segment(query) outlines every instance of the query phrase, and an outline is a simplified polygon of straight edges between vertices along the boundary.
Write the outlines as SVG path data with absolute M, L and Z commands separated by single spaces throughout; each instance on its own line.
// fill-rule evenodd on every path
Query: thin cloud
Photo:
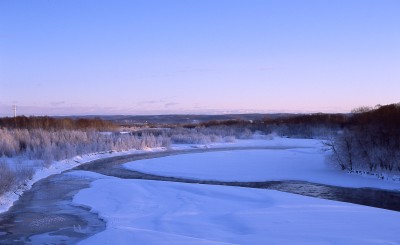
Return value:
M 165 109 L 166 108 L 173 107 L 180 104 L 181 103 L 174 102 L 171 102 L 164 104 Z
M 53 106 L 59 106 L 64 105 L 67 103 L 64 101 L 54 101 L 56 102 L 51 102 L 50 105 Z
M 166 102 L 162 99 L 158 100 L 155 100 L 141 101 L 137 103 L 138 106 L 151 105 L 163 103 Z
M 136 105 L 131 109 L 135 109 L 139 107 L 144 107 L 148 106 L 150 107 L 154 106 L 159 107 L 170 107 L 178 104 L 172 100 L 174 100 L 178 97 L 176 96 L 170 96 L 164 98 L 153 100 L 140 101 L 136 103 Z

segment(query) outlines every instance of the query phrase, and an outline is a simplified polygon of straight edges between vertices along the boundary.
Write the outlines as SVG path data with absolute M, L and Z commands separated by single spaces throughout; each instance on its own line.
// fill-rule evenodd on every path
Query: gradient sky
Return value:
M 357 106 L 395 103 L 400 102 L 400 0 L 176 0 L 108 0 L 38 0 L 32 1 L 0 0 L 0 116 L 12 115 L 11 106 L 16 101 L 20 114 L 31 115 L 108 114 L 229 113 L 262 112 L 347 112 Z

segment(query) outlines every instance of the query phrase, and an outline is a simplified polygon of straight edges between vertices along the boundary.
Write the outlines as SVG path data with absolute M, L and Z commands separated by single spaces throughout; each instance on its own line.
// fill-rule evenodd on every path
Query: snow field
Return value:
M 400 237 L 395 226 L 400 222 L 400 213 L 392 211 L 268 190 L 223 186 L 215 186 L 143 180 L 125 180 L 81 171 L 70 174 L 87 175 L 98 178 L 89 188 L 81 191 L 74 198 L 75 204 L 88 206 L 107 222 L 107 229 L 81 242 L 81 244 L 129 244 L 133 243 L 144 244 L 400 244 Z M 325 162 L 325 156 L 321 149 L 321 142 L 316 140 L 298 140 L 278 138 L 272 140 L 250 140 L 229 144 L 230 147 L 270 147 L 275 149 L 243 150 L 197 153 L 142 160 L 125 164 L 126 167 L 144 172 L 168 176 L 229 181 L 299 180 L 336 185 L 357 187 L 364 186 L 393 189 L 399 188 L 399 184 L 355 175 L 349 175 L 331 168 Z M 203 147 L 223 147 L 227 144 L 214 144 Z
M 81 242 L 80 244 L 244 244 L 400 244 L 397 225 L 400 221 L 400 213 L 392 211 L 345 203 L 301 196 L 277 191 L 236 187 L 203 185 L 143 180 L 126 180 L 79 171 L 70 174 L 97 176 L 98 180 L 94 181 L 90 188 L 80 191 L 74 198 L 74 204 L 88 206 L 107 222 L 107 229 Z

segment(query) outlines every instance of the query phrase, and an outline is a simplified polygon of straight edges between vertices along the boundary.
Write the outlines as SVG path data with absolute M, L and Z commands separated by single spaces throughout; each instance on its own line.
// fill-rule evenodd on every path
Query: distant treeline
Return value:
M 261 120 L 223 120 L 219 121 L 215 120 L 196 124 L 187 124 L 182 127 L 189 128 L 201 127 L 210 128 L 222 128 L 226 127 L 233 128 L 245 128 L 253 132 L 256 131 L 263 132 L 264 134 L 277 133 L 277 135 L 304 138 L 322 138 L 326 137 L 326 134 L 331 134 L 343 129 L 349 122 L 350 114 L 332 114 L 314 113 L 316 114 L 286 115 L 281 117 L 265 118 Z
M 114 130 L 118 126 L 111 122 L 95 118 L 96 119 L 76 119 L 64 118 L 40 117 L 31 117 L 19 116 L 15 118 L 6 117 L 4 118 L 0 118 L 0 128 L 19 129 L 33 129 L 56 130 L 64 129 L 67 130 L 85 130 L 89 129 L 102 130 Z
M 216 120 L 195 124 L 188 124 L 183 127 L 192 127 L 201 126 L 205 127 L 220 126 L 228 126 L 239 125 L 244 126 L 253 124 L 258 125 L 262 124 L 265 125 L 281 125 L 296 126 L 303 125 L 318 126 L 322 125 L 327 126 L 339 126 L 342 128 L 365 125 L 384 125 L 387 127 L 394 129 L 400 125 L 400 104 L 391 104 L 383 106 L 379 105 L 374 108 L 370 107 L 360 107 L 353 110 L 352 113 L 346 114 L 333 114 L 325 113 L 303 114 L 298 115 L 294 114 L 278 117 L 270 118 L 266 117 L 261 120 Z
M 327 125 L 325 126 L 334 125 L 340 125 L 342 126 L 349 122 L 349 115 L 345 114 L 334 114 L 316 113 L 314 114 L 304 114 L 296 115 L 284 116 L 277 118 L 271 118 L 266 117 L 261 120 L 227 120 L 219 121 L 215 120 L 207 122 L 200 123 L 197 125 L 206 127 L 217 126 L 226 125 L 224 126 L 241 125 L 261 124 L 268 125 L 298 125 L 302 124 L 313 125 Z M 185 127 L 193 127 L 196 125 L 185 125 Z

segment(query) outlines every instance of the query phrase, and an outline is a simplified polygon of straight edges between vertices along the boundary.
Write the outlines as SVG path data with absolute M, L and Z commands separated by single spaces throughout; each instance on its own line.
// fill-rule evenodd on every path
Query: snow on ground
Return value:
M 48 168 L 44 167 L 34 167 L 37 165 L 36 161 L 24 160 L 20 158 L 15 158 L 7 159 L 7 163 L 14 165 L 22 164 L 32 166 L 34 169 L 35 173 L 32 179 L 27 182 L 25 186 L 21 186 L 18 190 L 8 192 L 0 196 L 0 213 L 7 211 L 12 205 L 14 201 L 18 200 L 19 197 L 24 191 L 29 190 L 34 183 L 53 174 L 58 174 L 62 172 L 73 168 L 81 164 L 89 162 L 94 160 L 116 156 L 121 155 L 136 154 L 140 154 L 145 152 L 154 151 L 167 150 L 164 148 L 157 148 L 149 149 L 151 148 L 144 150 L 133 150 L 118 152 L 108 152 L 87 154 L 83 156 L 77 156 L 71 159 L 53 162 Z M 279 147 L 283 145 L 288 145 L 287 139 L 279 138 L 272 141 L 267 139 L 272 139 L 272 136 L 267 136 L 257 135 L 259 136 L 254 136 L 260 140 L 239 140 L 234 143 L 213 143 L 205 145 L 203 144 L 176 144 L 171 147 L 171 150 L 181 150 L 199 148 L 210 148 L 233 147 L 271 146 Z M 302 144 L 313 144 L 316 143 L 312 141 L 302 140 Z M 108 134 L 111 132 L 103 132 Z M 289 141 L 293 143 L 293 140 Z
M 251 140 L 238 142 L 230 145 L 239 147 L 246 146 L 258 146 L 275 147 L 279 149 L 257 150 L 247 150 L 233 151 L 213 152 L 178 155 L 160 158 L 141 160 L 128 163 L 124 165 L 127 169 L 164 176 L 182 177 L 195 179 L 229 181 L 257 181 L 280 180 L 300 180 L 331 185 L 347 187 L 367 187 L 394 190 L 400 190 L 400 182 L 387 181 L 378 179 L 374 177 L 369 177 L 351 174 L 347 174 L 330 166 L 325 159 L 325 153 L 321 149 L 322 146 L 320 140 L 289 139 L 285 138 L 277 138 L 273 140 Z M 299 147 L 291 149 L 285 149 L 285 147 Z M 211 147 L 218 147 L 218 145 L 214 145 Z
M 154 149 L 138 150 L 133 150 L 117 152 L 116 151 L 108 152 L 96 153 L 88 154 L 81 156 L 77 156 L 73 158 L 65 160 L 57 161 L 53 162 L 48 168 L 44 167 L 38 167 L 34 169 L 35 173 L 32 179 L 27 182 L 25 186 L 21 186 L 18 190 L 8 192 L 0 196 L 0 213 L 7 211 L 19 197 L 25 191 L 30 189 L 34 183 L 49 176 L 54 174 L 58 174 L 62 172 L 73 168 L 84 163 L 85 163 L 99 159 L 107 158 L 122 155 L 135 154 L 139 154 L 151 151 L 161 151 L 166 149 L 164 148 L 152 148 Z M 9 164 L 13 164 L 15 160 L 21 161 L 20 157 L 14 159 L 10 159 Z M 24 161 L 17 164 L 25 164 L 27 163 L 31 165 L 34 164 L 29 160 Z
M 400 221 L 400 213 L 387 210 L 309 197 L 269 190 L 222 186 L 215 186 L 143 180 L 125 180 L 82 171 L 76 171 L 68 174 L 88 175 L 99 178 L 91 184 L 90 188 L 82 190 L 73 198 L 75 204 L 89 207 L 107 222 L 107 229 L 79 243 L 82 244 L 243 244 L 400 244 L 397 225 Z

